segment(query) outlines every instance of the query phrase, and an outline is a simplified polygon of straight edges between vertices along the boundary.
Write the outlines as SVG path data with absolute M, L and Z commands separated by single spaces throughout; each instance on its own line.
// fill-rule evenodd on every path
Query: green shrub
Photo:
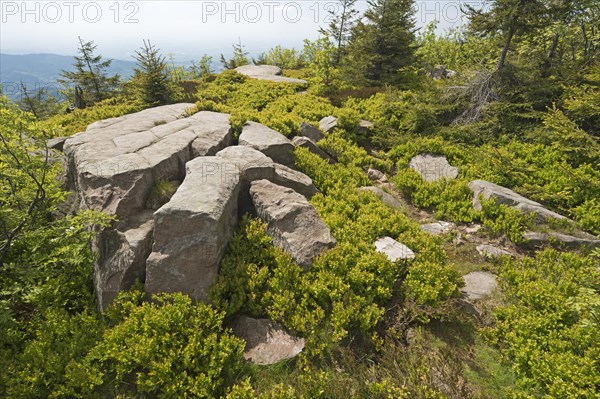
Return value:
M 188 297 L 181 294 L 160 294 L 154 297 L 154 302 L 131 307 L 125 306 L 127 314 L 123 316 L 123 321 L 105 332 L 103 338 L 87 355 L 82 361 L 70 366 L 68 372 L 69 383 L 67 387 L 73 396 L 96 397 L 122 395 L 165 397 L 213 397 L 223 394 L 238 372 L 244 344 L 240 339 L 232 337 L 222 327 L 224 314 L 205 304 L 193 305 Z

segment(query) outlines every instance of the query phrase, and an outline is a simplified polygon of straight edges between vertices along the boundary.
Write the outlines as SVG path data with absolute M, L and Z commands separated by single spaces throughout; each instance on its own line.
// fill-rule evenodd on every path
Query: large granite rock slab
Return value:
M 334 246 L 336 242 L 325 223 L 321 220 L 313 206 L 307 201 L 305 197 L 291 189 L 280 186 L 265 180 L 259 180 L 251 184 L 250 193 L 258 216 L 267 223 L 267 231 L 273 238 L 273 243 L 288 252 L 297 263 L 305 269 L 310 267 L 314 259 L 325 250 Z
M 390 237 L 383 237 L 375 241 L 375 246 L 377 251 L 386 255 L 390 261 L 394 262 L 398 260 L 405 260 L 414 259 L 415 255 L 413 251 L 405 245 L 397 241 Z
M 445 156 L 439 156 L 428 154 L 421 154 L 412 158 L 410 162 L 409 167 L 419 173 L 424 180 L 428 182 L 435 182 L 441 180 L 442 178 L 451 179 L 455 179 L 458 175 L 458 168 L 450 165 Z
M 106 212 L 121 217 L 126 217 L 144 208 L 148 193 L 153 183 L 159 179 L 170 180 L 181 180 L 185 173 L 185 163 L 194 156 L 194 141 L 198 152 L 202 147 L 208 152 L 229 144 L 232 138 L 228 120 L 222 117 L 216 118 L 215 113 L 201 112 L 187 118 L 178 119 L 191 104 L 184 103 L 148 109 L 137 113 L 94 123 L 84 132 L 76 134 L 65 142 L 64 151 L 68 161 L 68 171 L 72 185 L 79 192 L 85 207 Z
M 238 219 L 237 206 L 241 180 L 239 171 L 231 166 L 228 160 L 217 156 L 197 158 L 186 164 L 187 174 L 185 179 L 169 202 L 154 213 L 155 228 L 153 249 L 146 263 L 146 280 L 145 289 L 148 294 L 154 294 L 160 292 L 183 292 L 195 300 L 205 300 L 208 296 L 208 290 L 217 277 L 218 267 L 226 246 L 234 231 Z
M 304 80 L 298 79 L 281 76 L 282 71 L 280 67 L 268 65 L 245 65 L 239 67 L 235 69 L 235 71 L 246 76 L 256 79 L 261 80 L 265 80 L 284 83 L 303 84 L 308 83 Z
M 322 118 L 319 122 L 319 126 L 322 131 L 326 133 L 331 133 L 337 126 L 337 118 L 333 116 L 329 116 Z
M 291 335 L 284 330 L 280 325 L 267 319 L 256 319 L 244 316 L 239 316 L 232 321 L 231 326 L 234 335 L 245 340 L 246 344 L 243 356 L 246 360 L 258 365 L 268 365 L 292 358 L 298 355 L 303 349 L 305 345 L 305 340 Z
M 280 133 L 267 127 L 267 126 L 254 122 L 248 122 L 242 129 L 239 139 L 239 145 L 244 145 L 249 146 L 261 152 L 276 162 L 290 167 L 294 167 L 294 155 L 293 157 L 294 146 L 291 141 Z
M 113 228 L 102 231 L 95 237 L 93 247 L 98 257 L 94 271 L 94 283 L 100 309 L 105 310 L 117 296 L 120 291 L 129 289 L 138 279 L 141 283 L 145 280 L 146 260 L 151 251 L 154 227 L 153 211 L 145 211 L 116 224 Z
M 479 197 L 481 196 L 485 199 L 495 198 L 497 204 L 504 204 L 517 209 L 525 213 L 534 213 L 537 221 L 542 222 L 551 219 L 566 219 L 565 217 L 557 213 L 544 208 L 541 204 L 524 197 L 509 189 L 484 180 L 473 180 L 469 185 L 474 194 L 473 199 L 473 205 L 476 210 L 481 210 L 482 206 Z

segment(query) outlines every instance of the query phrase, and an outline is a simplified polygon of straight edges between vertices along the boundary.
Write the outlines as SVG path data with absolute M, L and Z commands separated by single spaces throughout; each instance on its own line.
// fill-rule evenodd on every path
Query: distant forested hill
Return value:
M 0 54 L 0 81 L 4 89 L 5 94 L 12 99 L 18 99 L 20 82 L 24 82 L 28 90 L 32 90 L 41 86 L 52 85 L 56 84 L 62 70 L 70 70 L 74 61 L 73 57 L 53 54 L 36 54 L 18 55 Z M 129 78 L 132 74 L 135 61 L 113 60 L 109 72 L 111 74 L 119 73 L 123 78 Z

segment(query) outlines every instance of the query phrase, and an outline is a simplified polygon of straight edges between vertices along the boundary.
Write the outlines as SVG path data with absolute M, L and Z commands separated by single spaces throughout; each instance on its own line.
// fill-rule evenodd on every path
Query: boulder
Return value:
M 461 291 L 466 297 L 466 299 L 472 301 L 484 298 L 490 295 L 498 286 L 496 276 L 489 272 L 478 271 L 469 273 L 463 277 L 465 284 Z
M 59 151 L 63 151 L 64 144 L 67 139 L 67 137 L 56 137 L 58 138 L 53 138 L 48 140 L 45 146 L 49 149 L 53 149 Z
M 301 136 L 303 136 L 311 140 L 315 143 L 316 143 L 325 138 L 325 136 L 322 131 L 318 128 L 311 124 L 306 122 L 302 122 L 300 126 L 300 132 Z
M 336 242 L 325 223 L 321 220 L 313 206 L 307 201 L 305 197 L 291 189 L 280 186 L 265 180 L 259 180 L 252 183 L 250 189 L 250 194 L 258 216 L 267 223 L 267 231 L 273 238 L 274 244 L 280 247 L 290 254 L 295 261 L 306 270 L 310 267 L 314 259 L 325 250 L 334 246 Z
M 191 104 L 184 103 L 148 109 L 137 113 L 94 123 L 84 132 L 75 135 L 66 140 L 64 148 L 71 185 L 80 194 L 83 206 L 90 209 L 99 210 L 123 218 L 140 211 L 145 207 L 146 200 L 153 183 L 158 180 L 181 180 L 185 174 L 185 163 L 193 157 L 193 143 L 201 138 L 207 148 L 217 148 L 231 142 L 231 131 L 227 118 L 219 118 L 220 125 L 215 125 L 216 119 L 213 112 L 200 112 L 187 118 L 177 119 Z
M 335 163 L 335 160 L 314 143 L 313 141 L 306 137 L 297 136 L 293 138 L 292 143 L 294 145 L 297 147 L 302 147 L 307 149 L 314 154 L 318 155 L 321 158 L 331 164 Z
M 488 244 L 477 245 L 476 248 L 477 252 L 482 256 L 488 258 L 494 258 L 502 256 L 514 256 L 510 252 L 492 245 Z
M 553 232 L 549 233 L 533 232 L 529 231 L 523 234 L 523 237 L 526 241 L 526 246 L 533 248 L 538 248 L 550 245 L 555 245 L 563 248 L 576 250 L 585 247 L 593 249 L 599 247 L 600 247 L 600 240 L 586 234 L 586 237 L 578 237 L 560 233 Z
M 384 173 L 380 171 L 375 169 L 369 168 L 367 172 L 367 175 L 370 180 L 375 181 L 383 180 L 385 177 Z
M 445 66 L 441 65 L 438 65 L 432 69 L 430 73 L 430 77 L 435 80 L 437 80 L 448 77 L 447 76 L 447 70 Z
M 383 203 L 390 207 L 401 210 L 404 209 L 404 204 L 395 197 L 378 187 L 372 186 L 362 187 L 358 188 L 359 191 L 366 192 L 370 192 L 372 193 L 381 199 Z
M 420 225 L 420 228 L 430 234 L 435 235 L 439 235 L 447 233 L 456 226 L 452 223 L 441 221 Z
M 130 289 L 137 280 L 143 282 L 145 278 L 146 260 L 151 251 L 154 227 L 153 212 L 149 210 L 140 213 L 121 222 L 112 228 L 101 231 L 94 239 L 94 250 L 98 255 L 94 270 L 94 283 L 97 296 L 99 309 L 103 312 L 117 296 L 120 291 Z
M 257 365 L 268 365 L 272 364 L 295 357 L 303 350 L 305 343 L 304 339 L 293 336 L 288 333 L 278 324 L 266 319 L 256 319 L 244 316 L 238 316 L 231 322 L 232 333 L 246 342 L 243 358 Z
M 360 135 L 364 135 L 367 134 L 368 131 L 372 129 L 374 125 L 373 124 L 372 122 L 364 120 L 360 120 L 358 124 L 358 132 Z
M 234 231 L 238 220 L 238 199 L 241 182 L 239 170 L 231 167 L 229 160 L 217 156 L 197 158 L 187 163 L 185 179 L 169 202 L 154 213 L 155 231 L 152 252 L 146 261 L 146 280 L 145 289 L 148 294 L 163 292 L 181 292 L 188 295 L 194 300 L 205 300 L 208 296 L 208 290 L 217 277 L 218 267 L 226 246 Z
M 245 65 L 239 67 L 235 69 L 236 72 L 255 79 L 286 83 L 303 84 L 308 83 L 304 80 L 298 79 L 281 76 L 282 71 L 280 67 L 268 65 Z
M 484 180 L 474 180 L 468 185 L 474 194 L 473 199 L 473 207 L 477 210 L 481 210 L 482 206 L 479 197 L 481 196 L 485 199 L 495 198 L 497 204 L 504 204 L 517 209 L 525 213 L 534 213 L 537 222 L 543 222 L 549 219 L 566 219 L 564 216 L 544 208 L 541 204 L 526 198 L 509 189 Z
M 421 154 L 412 158 L 410 162 L 409 167 L 417 172 L 426 182 L 435 182 L 441 180 L 442 178 L 451 179 L 455 179 L 458 175 L 458 168 L 450 165 L 445 156 L 439 156 L 428 154 Z
M 195 115 L 202 120 L 202 124 L 197 125 L 193 127 L 197 137 L 192 143 L 192 158 L 203 156 L 211 156 L 215 154 L 226 147 L 231 146 L 233 142 L 233 131 L 229 122 L 230 115 L 228 114 L 205 111 L 200 111 Z
M 284 165 L 279 164 L 275 164 L 274 176 L 272 182 L 278 185 L 290 188 L 308 198 L 309 198 L 319 192 L 313 183 L 311 178 L 303 173 L 292 169 Z
M 254 122 L 248 122 L 243 128 L 239 138 L 239 145 L 243 145 L 251 147 L 261 152 L 276 162 L 290 167 L 294 167 L 294 146 L 291 141 L 281 134 L 261 124 Z
M 337 126 L 337 118 L 333 116 L 329 116 L 322 118 L 319 123 L 319 127 L 323 132 L 328 133 L 332 132 Z
M 398 260 L 403 260 L 414 259 L 415 255 L 413 251 L 405 245 L 397 241 L 390 237 L 384 237 L 379 239 L 375 242 L 375 246 L 377 251 L 386 255 L 390 261 L 394 262 Z

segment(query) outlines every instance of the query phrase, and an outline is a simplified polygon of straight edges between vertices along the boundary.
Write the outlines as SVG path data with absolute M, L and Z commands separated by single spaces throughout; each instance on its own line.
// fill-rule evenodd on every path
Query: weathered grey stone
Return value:
M 488 244 L 477 245 L 476 248 L 477 252 L 482 256 L 489 258 L 494 258 L 502 256 L 514 256 L 510 252 L 492 245 Z
M 154 224 L 153 211 L 144 211 L 119 223 L 111 229 L 107 229 L 99 233 L 94 240 L 94 248 L 98 256 L 94 270 L 94 283 L 100 310 L 104 311 L 117 296 L 120 291 L 130 289 L 136 280 L 143 281 L 145 277 L 146 258 L 151 253 Z
M 436 65 L 438 66 L 434 67 L 430 73 L 430 77 L 434 79 L 434 80 L 438 80 L 447 77 L 447 70 L 445 66 L 441 65 Z
M 228 147 L 218 152 L 215 156 L 228 160 L 229 168 L 237 170 L 241 173 L 242 177 L 248 184 L 255 180 L 267 179 L 268 180 L 273 180 L 275 176 L 274 168 L 275 164 L 271 158 L 259 151 L 251 147 L 240 145 Z
M 305 344 L 305 340 L 288 334 L 281 326 L 267 319 L 256 319 L 244 316 L 238 316 L 231 323 L 233 334 L 240 338 L 244 339 L 246 343 L 243 358 L 255 364 L 262 365 L 268 365 L 297 356 L 303 349 Z
M 375 246 L 377 251 L 386 255 L 390 261 L 394 262 L 398 260 L 403 260 L 414 259 L 415 255 L 413 251 L 405 245 L 397 241 L 390 237 L 384 237 L 379 239 L 375 242 Z
M 304 80 L 280 76 L 282 72 L 280 68 L 276 66 L 266 65 L 245 65 L 234 69 L 239 73 L 255 79 L 262 80 L 267 80 L 277 82 L 300 84 L 304 84 L 308 83 Z
M 460 291 L 466 296 L 467 300 L 478 300 L 490 295 L 497 287 L 496 276 L 489 272 L 476 271 L 469 273 L 463 277 L 465 285 Z
M 314 143 L 313 141 L 306 137 L 297 136 L 292 139 L 292 144 L 298 147 L 302 147 L 307 149 L 314 154 L 318 155 L 321 158 L 331 164 L 335 163 L 335 160 Z
M 205 111 L 197 112 L 203 123 L 193 127 L 194 131 L 198 137 L 192 143 L 192 158 L 203 156 L 211 156 L 215 154 L 226 147 L 231 146 L 233 142 L 233 131 L 229 122 L 230 115 L 228 114 Z
M 322 118 L 319 123 L 319 127 L 323 132 L 328 133 L 332 132 L 337 126 L 337 118 L 333 116 L 329 116 Z
M 273 238 L 273 243 L 288 252 L 299 265 L 306 269 L 310 267 L 314 259 L 323 251 L 334 246 L 335 241 L 328 228 L 320 218 L 312 205 L 307 201 L 305 197 L 291 189 L 280 186 L 265 180 L 259 180 L 251 184 L 250 192 L 257 214 L 268 224 L 267 231 Z
M 148 109 L 137 113 L 94 123 L 85 131 L 66 140 L 64 149 L 68 162 L 69 175 L 76 191 L 80 193 L 83 205 L 88 208 L 103 211 L 124 218 L 143 209 L 151 186 L 157 179 L 172 180 L 181 180 L 185 173 L 185 164 L 193 155 L 192 149 L 194 141 L 200 138 L 209 150 L 227 144 L 231 139 L 229 121 L 221 117 L 215 117 L 215 113 L 201 112 L 187 118 L 177 119 L 191 104 L 184 103 Z M 220 119 L 222 124 L 217 126 L 214 119 Z
M 49 149 L 52 149 L 63 152 L 64 143 L 67 139 L 67 137 L 56 137 L 58 138 L 53 138 L 48 140 L 45 146 Z
M 525 213 L 535 213 L 536 221 L 541 222 L 551 219 L 566 219 L 564 216 L 544 208 L 541 204 L 526 198 L 509 189 L 484 180 L 475 180 L 470 182 L 469 186 L 474 193 L 473 200 L 473 205 L 476 210 L 481 210 L 482 206 L 479 197 L 481 196 L 485 199 L 495 198 L 497 204 L 504 204 L 517 209 Z
M 600 240 L 590 237 L 577 237 L 565 234 L 553 232 L 549 233 L 533 232 L 529 231 L 523 234 L 523 237 L 526 241 L 526 246 L 537 248 L 549 245 L 554 245 L 569 249 L 579 249 L 583 247 L 594 248 L 600 247 Z
M 445 157 L 428 154 L 421 154 L 412 158 L 410 162 L 409 167 L 419 173 L 424 180 L 428 182 L 433 182 L 441 180 L 442 178 L 451 179 L 455 179 L 458 175 L 458 168 L 451 166 Z
M 456 226 L 452 223 L 441 221 L 432 223 L 424 224 L 420 226 L 421 229 L 433 235 L 439 235 L 447 233 Z
M 318 128 L 311 124 L 306 122 L 302 122 L 300 126 L 300 134 L 316 143 L 325 138 L 325 136 L 322 131 Z
M 293 157 L 294 146 L 291 141 L 281 134 L 261 124 L 254 122 L 248 122 L 243 128 L 239 138 L 239 145 L 244 145 L 249 146 L 263 153 L 274 161 L 281 164 L 292 167 L 294 166 L 294 155 Z
M 272 182 L 278 185 L 290 188 L 308 198 L 309 198 L 319 192 L 313 183 L 311 178 L 303 173 L 292 169 L 284 165 L 279 164 L 275 164 L 274 178 L 273 178 Z
M 357 189 L 360 191 L 365 192 L 370 192 L 374 194 L 381 199 L 383 203 L 390 207 L 397 209 L 404 209 L 404 204 L 399 200 L 397 198 L 386 192 L 382 189 L 378 187 L 370 186 L 365 187 L 361 187 Z
M 195 300 L 206 300 L 210 287 L 217 277 L 218 266 L 226 246 L 234 231 L 238 216 L 237 207 L 241 180 L 239 170 L 233 168 L 227 159 L 216 157 L 199 157 L 186 164 L 187 174 L 182 184 L 169 202 L 154 213 L 155 228 L 153 249 L 146 263 L 146 280 L 145 289 L 148 294 L 154 294 L 160 292 L 181 292 L 188 295 Z
M 374 125 L 373 124 L 372 122 L 364 120 L 360 120 L 358 124 L 358 133 L 362 135 L 366 134 L 368 131 L 372 129 Z
M 367 172 L 367 175 L 369 179 L 373 181 L 377 181 L 381 180 L 385 178 L 385 175 L 380 171 L 375 169 L 369 168 Z

